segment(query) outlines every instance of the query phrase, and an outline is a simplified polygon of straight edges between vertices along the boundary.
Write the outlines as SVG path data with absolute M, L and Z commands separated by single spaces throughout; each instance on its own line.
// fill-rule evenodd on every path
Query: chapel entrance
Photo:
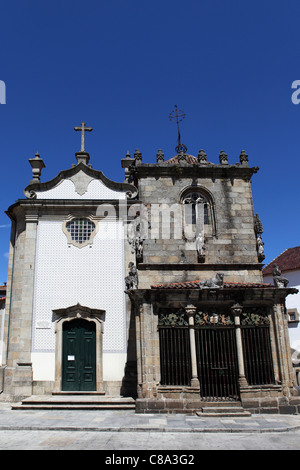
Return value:
M 62 364 L 62 391 L 96 391 L 96 326 L 95 322 L 82 319 L 74 319 L 63 324 Z
M 239 374 L 237 353 L 236 334 L 234 319 L 231 314 L 197 312 L 194 317 L 194 325 L 189 324 L 184 309 L 175 310 L 160 309 L 158 323 L 160 350 L 161 385 L 190 385 L 192 377 L 192 364 L 191 359 L 192 353 L 190 329 L 194 330 L 194 336 L 195 352 L 197 367 L 196 373 L 199 381 L 201 398 L 206 401 L 216 401 L 239 400 Z
M 235 331 L 232 327 L 211 327 L 195 328 L 195 337 L 197 356 L 198 376 L 200 384 L 200 392 L 202 399 L 208 401 L 231 400 L 239 400 L 238 371 Z

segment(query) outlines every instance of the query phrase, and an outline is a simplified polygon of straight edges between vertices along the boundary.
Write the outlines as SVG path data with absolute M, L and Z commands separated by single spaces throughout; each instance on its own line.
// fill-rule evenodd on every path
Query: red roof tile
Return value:
M 295 247 L 287 249 L 278 256 L 262 269 L 263 275 L 267 275 L 272 274 L 274 264 L 277 264 L 282 273 L 283 272 L 300 269 L 300 246 Z

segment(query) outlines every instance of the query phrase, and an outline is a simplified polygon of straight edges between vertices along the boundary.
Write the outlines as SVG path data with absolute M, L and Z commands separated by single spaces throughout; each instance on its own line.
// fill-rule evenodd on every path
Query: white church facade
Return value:
M 13 290 L 5 308 L 11 318 L 6 323 L 5 348 L 9 349 L 5 378 L 6 388 L 11 380 L 12 395 L 23 396 L 34 393 L 50 393 L 54 390 L 103 390 L 110 394 L 119 394 L 127 356 L 127 331 L 126 324 L 124 222 L 116 214 L 121 203 L 125 201 L 128 194 L 136 195 L 135 187 L 126 183 L 116 183 L 109 180 L 102 173 L 92 169 L 88 164 L 89 156 L 84 152 L 77 152 L 78 164 L 47 183 L 39 183 L 41 169 L 44 165 L 38 154 L 30 160 L 33 170 L 33 179 L 25 192 L 27 199 L 18 202 L 6 211 L 12 221 L 12 240 L 9 264 L 8 288 Z M 83 335 L 85 351 L 77 351 L 76 334 Z M 115 213 L 104 216 L 106 207 Z M 79 319 L 87 320 L 86 331 L 81 326 L 86 324 Z M 79 354 L 83 355 L 85 363 L 80 363 Z M 67 330 L 67 324 L 74 326 L 71 331 Z

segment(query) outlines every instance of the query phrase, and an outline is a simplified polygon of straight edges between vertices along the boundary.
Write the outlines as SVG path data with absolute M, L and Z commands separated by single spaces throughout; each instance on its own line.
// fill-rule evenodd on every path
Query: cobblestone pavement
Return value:
M 104 450 L 108 452 L 112 450 L 170 450 L 174 451 L 191 450 L 300 450 L 300 415 L 253 415 L 249 417 L 235 417 L 212 418 L 183 415 L 138 415 L 131 411 L 35 410 L 11 410 L 9 403 L 0 403 L 0 450 Z

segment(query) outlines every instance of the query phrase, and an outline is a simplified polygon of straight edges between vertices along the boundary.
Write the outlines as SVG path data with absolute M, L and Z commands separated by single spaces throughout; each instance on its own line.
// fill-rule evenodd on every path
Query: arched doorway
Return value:
M 55 323 L 56 341 L 56 360 L 54 392 L 67 391 L 103 391 L 103 335 L 104 329 L 105 311 L 82 306 L 79 304 L 65 308 L 53 310 Z
M 95 323 L 82 319 L 76 319 L 68 322 L 64 322 L 63 327 L 62 363 L 62 391 L 96 391 L 96 327 Z

